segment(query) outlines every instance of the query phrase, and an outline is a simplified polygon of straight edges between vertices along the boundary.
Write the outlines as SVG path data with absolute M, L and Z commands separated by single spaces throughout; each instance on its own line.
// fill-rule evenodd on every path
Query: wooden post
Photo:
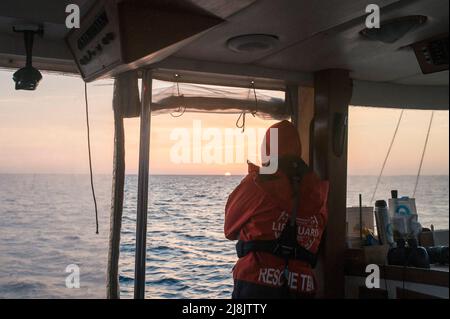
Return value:
M 292 116 L 291 114 L 291 119 L 292 123 L 296 126 L 298 126 L 298 118 L 299 120 L 298 112 L 299 114 L 298 106 L 299 102 L 298 97 L 299 99 L 298 93 L 299 95 L 298 86 L 296 85 L 288 85 L 286 89 L 285 97 L 285 101 L 286 101 L 290 109 Z
M 306 164 L 310 165 L 310 160 L 311 154 L 310 149 L 311 145 L 310 140 L 312 136 L 312 132 L 314 113 L 314 88 L 310 87 L 298 87 L 298 108 L 296 125 L 298 129 L 300 137 L 302 148 L 302 158 Z
M 152 72 L 144 69 L 142 81 L 140 127 L 139 169 L 138 182 L 138 196 L 136 226 L 136 239 L 135 264 L 134 299 L 145 299 L 145 280 L 146 258 L 146 244 L 147 222 L 148 200 L 149 163 L 150 153 L 150 139 L 151 117 L 152 80 Z
M 141 105 L 139 96 L 138 81 L 138 75 L 136 71 L 129 72 L 120 74 L 114 81 L 113 107 L 114 115 L 114 152 L 112 193 L 109 242 L 107 273 L 107 299 L 120 299 L 120 293 L 118 269 L 120 251 L 120 247 L 124 191 L 125 173 L 125 143 L 124 118 L 135 117 L 139 116 Z
M 120 89 L 117 85 L 117 79 L 114 91 L 114 100 L 113 104 L 114 112 L 114 150 L 112 195 L 110 228 L 108 256 L 107 277 L 107 299 L 120 299 L 119 279 L 118 268 L 120 250 L 120 245 L 122 218 L 124 192 L 125 172 L 125 139 L 123 113 L 117 101 L 117 97 Z
M 312 144 L 310 149 L 312 153 L 312 167 L 321 178 L 329 181 L 330 187 L 328 200 L 329 218 L 325 234 L 321 246 L 318 273 L 318 279 L 322 286 L 322 297 L 329 298 L 343 298 L 345 285 L 344 270 L 344 262 L 346 227 L 347 166 L 347 156 L 348 108 L 352 93 L 352 83 L 347 70 L 339 70 L 333 69 L 316 72 L 314 90 L 315 94 L 314 103 L 314 114 Z

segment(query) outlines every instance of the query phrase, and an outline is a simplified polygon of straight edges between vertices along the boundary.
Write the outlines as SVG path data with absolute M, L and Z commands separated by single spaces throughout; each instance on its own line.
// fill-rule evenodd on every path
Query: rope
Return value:
M 85 81 L 85 91 L 84 89 L 85 97 L 86 114 L 87 134 L 87 138 L 88 150 L 89 160 L 90 180 L 91 188 L 94 204 L 95 210 L 96 230 L 96 234 L 99 234 L 98 212 L 97 205 L 96 197 L 95 193 L 93 177 L 92 161 L 91 150 L 90 135 L 89 114 L 88 95 L 87 88 L 87 84 Z
M 246 132 L 245 131 L 246 119 L 246 110 L 243 110 L 240 114 L 236 122 L 236 127 L 242 129 L 242 133 Z M 251 88 L 253 91 L 255 102 L 255 110 L 252 111 L 251 114 L 254 118 L 255 117 L 258 111 L 258 100 L 254 81 L 252 81 L 251 84 Z M 240 123 L 241 121 L 241 125 Z
M 375 197 L 378 187 L 388 159 L 393 145 L 402 119 L 404 113 L 404 109 L 402 109 L 391 141 L 381 169 L 380 173 L 378 176 L 376 184 L 375 189 L 371 198 L 370 202 L 372 203 Z
M 173 118 L 177 118 L 181 117 L 185 114 L 186 110 L 186 107 L 180 106 L 177 110 L 176 112 L 180 113 L 178 114 L 173 113 L 175 112 L 171 112 L 170 114 Z
M 178 110 L 176 111 L 180 114 L 174 114 L 172 111 L 170 114 L 172 117 L 177 118 L 181 117 L 185 114 L 186 110 L 186 107 L 184 106 L 179 106 Z M 176 83 L 177 95 L 178 97 L 182 98 L 183 96 L 181 93 L 179 83 L 179 75 L 177 74 L 175 74 Z
M 242 133 L 246 132 L 245 131 L 246 119 L 246 111 L 242 111 L 244 112 L 241 112 L 236 122 L 236 127 L 242 129 Z M 242 124 L 239 124 L 240 120 Z
M 415 196 L 419 180 L 421 173 L 423 162 L 427 147 L 429 139 L 429 137 L 431 129 L 434 116 L 434 111 L 432 111 L 428 128 L 424 146 L 422 153 L 418 171 L 415 184 L 413 195 L 413 199 Z
M 258 102 L 256 90 L 254 81 L 252 81 L 251 84 L 251 86 L 253 90 L 255 101 L 255 109 L 252 113 L 253 117 L 254 116 L 257 114 L 258 110 Z

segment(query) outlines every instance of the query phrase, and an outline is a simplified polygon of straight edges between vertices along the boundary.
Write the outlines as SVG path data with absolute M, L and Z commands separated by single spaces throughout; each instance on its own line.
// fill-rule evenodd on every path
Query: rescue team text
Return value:
M 314 291 L 314 280 L 312 276 L 304 274 L 300 274 L 293 272 L 288 272 L 288 285 L 291 289 L 298 290 L 305 292 L 310 292 Z M 267 268 L 261 268 L 259 274 L 258 281 L 262 283 L 280 287 L 284 284 L 284 275 L 283 271 L 279 269 Z
M 185 314 L 196 314 L 209 315 L 209 317 L 213 317 L 217 313 L 224 313 L 228 315 L 234 316 L 238 315 L 243 316 L 251 314 L 264 314 L 267 306 L 267 304 L 226 304 L 226 307 L 210 306 L 193 305 L 191 302 L 189 305 L 183 306 L 182 313 Z

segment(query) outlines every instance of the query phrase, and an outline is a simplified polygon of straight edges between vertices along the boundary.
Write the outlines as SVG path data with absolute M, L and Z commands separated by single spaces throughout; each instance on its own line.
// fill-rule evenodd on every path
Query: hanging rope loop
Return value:
M 251 81 L 249 94 L 248 97 L 250 97 L 250 92 L 252 91 L 254 96 L 255 102 L 255 109 L 250 112 L 250 113 L 254 118 L 258 112 L 258 100 L 256 91 L 255 82 Z M 246 110 L 243 110 L 240 114 L 236 122 L 236 127 L 242 129 L 242 133 L 246 132 L 245 131 L 246 119 Z
M 172 112 L 170 114 L 172 117 L 177 118 L 181 117 L 185 114 L 186 110 L 186 107 L 182 105 L 180 105 L 177 110 L 176 113 Z M 179 73 L 174 75 L 175 79 L 177 92 L 177 97 L 182 98 L 185 96 L 181 94 L 181 92 L 179 82 L 179 77 L 180 77 Z M 179 114 L 176 114 L 177 113 Z
M 246 119 L 246 113 L 244 110 L 239 116 L 236 122 L 236 127 L 242 129 L 242 133 L 246 132 L 245 131 Z
M 258 100 L 255 86 L 255 82 L 253 80 L 251 83 L 251 87 L 253 90 L 254 97 L 255 101 L 255 110 L 253 111 L 252 112 L 253 117 L 255 117 L 258 111 Z

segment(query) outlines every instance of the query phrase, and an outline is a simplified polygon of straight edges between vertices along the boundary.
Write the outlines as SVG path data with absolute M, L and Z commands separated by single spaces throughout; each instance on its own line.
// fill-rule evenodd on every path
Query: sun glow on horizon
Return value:
M 83 96 L 84 84 L 82 79 L 45 73 L 45 80 L 40 85 L 39 90 L 32 92 L 16 92 L 10 82 L 12 72 L 0 71 L 0 85 L 3 89 L 0 99 L 0 173 L 83 174 L 89 172 L 86 139 L 86 127 Z M 207 163 L 193 160 L 198 148 L 196 143 L 200 140 L 202 152 L 215 159 L 215 154 L 222 154 L 229 150 L 236 152 L 235 147 L 224 143 L 226 129 L 235 129 L 239 114 L 202 114 L 186 112 L 181 118 L 175 118 L 168 114 L 152 115 L 150 163 L 150 173 L 155 174 L 178 175 L 209 175 L 238 176 L 247 174 L 248 166 L 245 160 L 250 159 L 246 153 L 243 160 L 229 162 L 224 157 L 222 162 Z M 400 109 L 390 109 L 351 107 L 349 111 L 348 175 L 378 175 L 399 117 Z M 111 174 L 113 165 L 114 121 L 111 105 L 113 88 L 111 81 L 99 80 L 99 84 L 89 86 L 90 118 L 94 174 Z M 401 126 L 383 175 L 416 175 L 424 144 L 431 111 L 417 110 L 406 110 Z M 436 111 L 423 164 L 422 175 L 448 175 L 448 135 L 449 111 Z M 139 118 L 125 120 L 126 144 L 126 174 L 134 174 L 138 172 L 139 156 Z M 171 152 L 176 141 L 170 139 L 173 131 L 181 128 L 190 131 L 190 162 L 174 163 L 171 159 Z M 248 116 L 246 123 L 246 132 L 267 128 L 276 121 Z M 195 138 L 193 133 L 193 122 L 201 120 L 203 130 L 214 129 L 207 140 Z M 216 131 L 221 132 L 222 147 L 218 149 L 210 147 Z M 257 144 L 254 151 L 260 152 Z

